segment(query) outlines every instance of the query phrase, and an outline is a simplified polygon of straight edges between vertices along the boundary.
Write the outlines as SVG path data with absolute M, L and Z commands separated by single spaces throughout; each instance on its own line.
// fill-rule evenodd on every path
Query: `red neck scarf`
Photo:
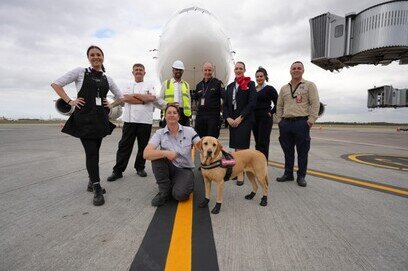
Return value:
M 248 83 L 249 83 L 251 79 L 250 77 L 240 76 L 241 77 L 236 77 L 236 81 L 241 89 L 243 90 L 247 90 L 248 88 Z

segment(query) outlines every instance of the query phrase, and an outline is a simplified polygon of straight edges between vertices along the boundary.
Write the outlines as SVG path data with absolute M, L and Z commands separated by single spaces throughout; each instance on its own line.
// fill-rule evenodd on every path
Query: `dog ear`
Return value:
M 202 146 L 202 140 L 204 139 L 200 139 L 200 141 L 195 144 L 195 146 L 201 153 L 203 151 Z
M 222 149 L 222 146 L 220 142 L 218 141 L 220 140 L 217 140 L 217 144 L 216 149 L 214 155 L 214 157 L 218 157 L 218 156 L 220 153 Z

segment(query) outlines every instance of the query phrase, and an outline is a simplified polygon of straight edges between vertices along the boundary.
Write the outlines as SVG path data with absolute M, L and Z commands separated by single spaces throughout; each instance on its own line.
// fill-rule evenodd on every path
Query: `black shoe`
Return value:
M 137 170 L 137 175 L 141 177 L 147 177 L 147 174 L 144 169 L 140 169 L 142 170 Z
M 90 180 L 88 183 L 87 190 L 88 192 L 92 192 L 94 191 L 92 182 Z M 103 187 L 102 189 L 102 194 L 105 194 L 106 192 L 106 191 Z
M 168 201 L 170 197 L 169 197 L 168 193 L 159 192 L 152 200 L 151 202 L 152 206 L 154 206 L 158 207 L 163 205 Z
M 294 179 L 294 177 L 292 176 L 284 175 L 280 177 L 277 177 L 276 180 L 278 182 L 280 182 L 293 181 Z
M 104 204 L 105 202 L 103 195 L 102 189 L 99 183 L 95 183 L 97 184 L 93 184 L 94 196 L 93 200 L 93 204 L 96 206 L 100 206 Z
M 306 187 L 307 185 L 306 181 L 304 177 L 298 177 L 297 180 L 298 185 L 302 187 Z
M 122 173 L 120 172 L 113 172 L 112 175 L 107 178 L 107 181 L 110 182 L 116 181 L 118 179 L 123 177 Z

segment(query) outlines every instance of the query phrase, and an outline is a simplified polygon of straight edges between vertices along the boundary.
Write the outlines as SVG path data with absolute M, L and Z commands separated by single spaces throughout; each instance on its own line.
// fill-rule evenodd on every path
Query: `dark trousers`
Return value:
M 152 161 L 152 169 L 158 185 L 159 191 L 163 193 L 172 194 L 173 198 L 179 201 L 187 200 L 189 196 L 193 190 L 194 184 L 194 175 L 192 169 L 184 168 L 179 168 L 173 165 L 171 161 L 165 158 L 161 159 L 155 160 Z
M 197 116 L 195 122 L 195 129 L 200 138 L 201 138 L 205 136 L 211 136 L 217 138 L 219 137 L 220 131 L 220 116 L 218 115 L 211 115 L 209 116 Z
M 137 137 L 138 149 L 134 166 L 135 170 L 141 170 L 145 168 L 145 163 L 146 161 L 143 157 L 143 152 L 148 143 L 151 132 L 152 124 L 136 123 L 131 123 L 125 122 L 123 126 L 122 133 L 122 137 L 118 145 L 118 149 L 116 157 L 116 164 L 113 169 L 114 172 L 124 172 L 126 168 L 132 152 L 132 150 Z
M 284 153 L 285 159 L 285 175 L 289 176 L 293 176 L 293 170 L 295 154 L 295 145 L 297 150 L 298 160 L 298 168 L 297 175 L 299 177 L 305 177 L 307 169 L 308 158 L 308 154 L 310 147 L 310 128 L 307 122 L 307 119 L 302 119 L 294 121 L 291 121 L 283 119 L 279 124 L 280 135 L 279 140 Z
M 80 138 L 81 142 L 84 148 L 86 156 L 86 166 L 89 177 L 92 183 L 99 182 L 100 182 L 99 169 L 99 152 L 102 140 L 102 138 Z
M 255 115 L 255 121 L 252 129 L 256 143 L 255 148 L 264 154 L 268 161 L 269 153 L 270 136 L 273 124 L 273 119 L 267 113 L 264 115 Z
M 183 125 L 184 126 L 190 126 L 190 117 L 187 117 L 184 113 L 184 112 L 183 108 L 179 108 L 180 110 L 180 115 L 179 124 Z M 166 126 L 166 121 L 164 117 L 160 122 L 160 127 L 163 128 Z M 164 111 L 162 111 L 162 116 L 164 113 Z

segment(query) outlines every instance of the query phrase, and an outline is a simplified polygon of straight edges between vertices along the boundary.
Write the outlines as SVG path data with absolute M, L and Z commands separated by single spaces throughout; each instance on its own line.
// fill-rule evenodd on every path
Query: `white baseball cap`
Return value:
M 172 68 L 183 70 L 185 69 L 183 62 L 179 60 L 177 60 L 173 63 Z

